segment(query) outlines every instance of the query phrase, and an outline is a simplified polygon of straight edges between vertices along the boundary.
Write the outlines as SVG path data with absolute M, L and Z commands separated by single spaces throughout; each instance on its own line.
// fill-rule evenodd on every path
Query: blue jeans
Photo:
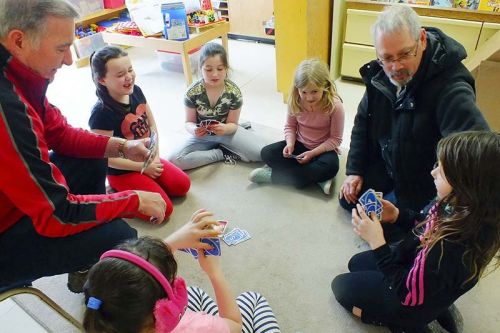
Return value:
M 99 260 L 101 254 L 127 239 L 137 238 L 137 232 L 121 219 L 117 219 L 107 223 L 71 236 L 56 238 L 45 237 L 38 234 L 34 228 L 31 220 L 28 216 L 24 216 L 9 229 L 0 234 L 0 291 L 29 284 L 38 278 L 88 269 Z M 107 159 L 81 159 L 51 154 L 50 159 L 63 173 L 72 194 L 96 194 L 105 193 L 105 182 L 107 163 Z
M 253 132 L 240 127 L 237 130 L 233 135 L 213 136 L 208 135 L 201 137 L 190 136 L 175 152 L 174 150 L 167 159 L 182 170 L 187 170 L 224 160 L 223 153 L 219 148 L 222 146 L 240 157 L 243 162 L 258 162 L 262 160 L 260 153 L 265 144 L 263 139 L 258 136 Z

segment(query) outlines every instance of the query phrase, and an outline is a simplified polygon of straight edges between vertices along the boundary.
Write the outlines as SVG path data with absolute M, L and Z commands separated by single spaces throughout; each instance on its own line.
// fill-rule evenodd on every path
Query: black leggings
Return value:
M 339 159 L 336 151 L 329 151 L 315 157 L 308 164 L 300 164 L 295 159 L 283 157 L 283 150 L 286 145 L 286 141 L 280 141 L 264 147 L 261 152 L 262 159 L 268 166 L 272 168 L 272 183 L 279 184 L 290 185 L 300 189 L 312 184 L 325 181 L 335 177 L 339 168 Z M 293 154 L 297 155 L 310 150 L 297 140 Z
M 387 326 L 393 329 L 398 328 L 404 328 L 406 332 L 419 332 L 419 330 L 439 314 L 439 310 L 436 310 L 435 316 L 425 316 L 431 318 L 426 320 L 422 318 L 421 314 L 408 307 L 404 307 L 394 291 L 389 286 L 385 281 L 383 275 L 379 270 L 376 264 L 376 260 L 372 251 L 365 251 L 352 257 L 348 265 L 349 272 L 336 276 L 332 282 L 331 287 L 335 297 L 340 304 L 347 310 L 352 313 L 353 307 L 359 307 L 362 311 L 361 319 L 364 323 L 382 326 Z

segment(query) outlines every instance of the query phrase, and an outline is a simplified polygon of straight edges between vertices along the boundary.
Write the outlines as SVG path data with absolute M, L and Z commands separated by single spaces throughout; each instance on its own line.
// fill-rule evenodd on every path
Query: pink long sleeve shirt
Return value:
M 324 112 L 312 112 L 304 111 L 296 116 L 292 116 L 288 112 L 284 130 L 286 142 L 294 142 L 297 140 L 304 144 L 310 150 L 320 147 L 324 152 L 333 150 L 340 154 L 340 146 L 343 137 L 344 123 L 344 111 L 342 103 L 339 98 L 334 98 L 334 104 L 335 110 L 331 115 Z

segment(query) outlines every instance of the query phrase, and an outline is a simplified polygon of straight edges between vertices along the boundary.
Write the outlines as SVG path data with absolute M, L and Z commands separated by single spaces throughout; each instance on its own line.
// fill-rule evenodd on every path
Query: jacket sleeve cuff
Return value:
M 373 253 L 378 262 L 382 260 L 388 256 L 390 256 L 392 252 L 391 251 L 390 247 L 387 243 L 377 248 L 372 250 Z

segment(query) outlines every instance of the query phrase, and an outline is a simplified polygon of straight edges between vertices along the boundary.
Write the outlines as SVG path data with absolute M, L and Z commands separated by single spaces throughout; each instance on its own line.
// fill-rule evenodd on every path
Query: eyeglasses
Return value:
M 416 45 L 411 49 L 408 51 L 404 53 L 399 57 L 395 59 L 389 58 L 378 58 L 377 61 L 381 66 L 388 66 L 396 62 L 402 64 L 406 62 L 417 55 L 418 49 L 418 40 L 416 40 Z

